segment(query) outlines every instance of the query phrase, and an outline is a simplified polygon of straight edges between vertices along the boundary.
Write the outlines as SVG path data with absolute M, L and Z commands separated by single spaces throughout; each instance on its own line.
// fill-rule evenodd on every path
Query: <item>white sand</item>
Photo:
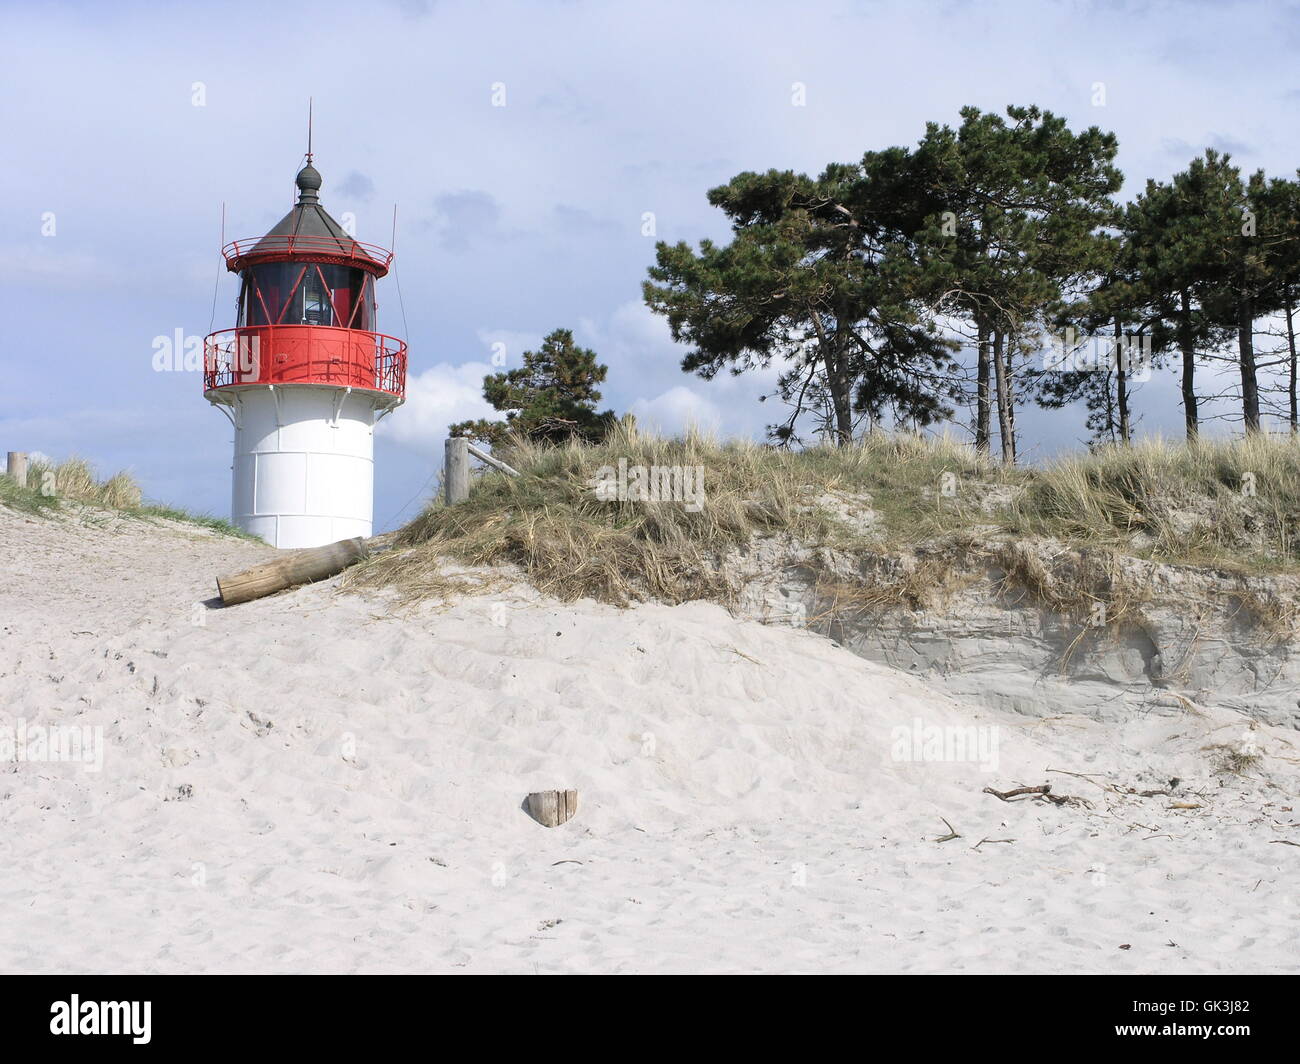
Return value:
M 339 595 L 326 583 L 223 611 L 193 606 L 214 594 L 212 575 L 256 561 L 265 549 L 168 526 L 33 519 L 0 510 L 0 726 L 74 724 L 103 727 L 103 771 L 67 763 L 0 763 L 0 969 L 7 971 L 1057 971 L 1138 972 L 1295 971 L 1300 965 L 1299 879 L 1300 822 L 1293 810 L 1300 738 L 1227 713 L 1159 707 L 1123 726 L 1075 716 L 1038 720 L 971 708 L 913 678 L 861 660 L 815 635 L 737 621 L 715 606 L 613 608 L 545 602 L 525 589 L 402 615 L 380 596 Z M 997 770 L 968 761 L 905 763 L 891 757 L 894 728 L 924 724 L 997 728 Z M 570 824 L 547 831 L 519 810 L 530 789 L 577 787 L 580 811 Z M 1247 777 L 1214 777 L 1205 744 L 1255 742 L 1265 758 Z M 1092 809 L 998 800 L 981 789 L 1043 783 L 1094 802 Z M 1182 776 L 1174 799 L 1107 794 L 1099 783 L 1149 790 Z M 1045 771 L 1048 767 L 1096 774 L 1097 783 Z M 940 844 L 945 817 L 962 837 Z

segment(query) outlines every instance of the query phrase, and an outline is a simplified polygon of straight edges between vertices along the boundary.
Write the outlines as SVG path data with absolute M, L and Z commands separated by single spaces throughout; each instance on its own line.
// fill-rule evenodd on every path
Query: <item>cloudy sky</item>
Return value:
M 410 342 L 409 402 L 382 424 L 376 450 L 376 531 L 409 518 L 432 489 L 447 423 L 488 413 L 479 392 L 496 342 L 513 358 L 561 325 L 610 366 L 605 402 L 671 432 L 692 421 L 728 434 L 757 435 L 778 412 L 755 401 L 770 380 L 728 377 L 707 383 L 680 372 L 681 352 L 639 298 L 655 240 L 725 238 L 726 228 L 704 193 L 742 170 L 776 167 L 812 172 L 870 149 L 916 142 L 929 119 L 956 124 L 960 107 L 1032 103 L 1118 134 L 1127 198 L 1149 177 L 1166 178 L 1208 145 L 1231 151 L 1242 167 L 1289 175 L 1300 162 L 1300 13 L 1294 3 L 948 2 L 563 2 L 432 2 L 122 3 L 0 0 L 0 100 L 5 158 L 0 173 L 0 288 L 6 325 L 0 345 L 0 448 L 89 457 L 105 472 L 130 467 L 153 499 L 226 516 L 229 509 L 230 424 L 203 400 L 199 373 L 154 369 L 157 337 L 195 337 L 232 325 L 236 285 L 219 258 L 223 203 L 227 238 L 261 235 L 289 208 L 305 146 L 307 97 L 315 97 L 315 161 L 323 176 L 322 203 L 336 217 L 353 212 L 359 239 L 388 244 L 396 205 L 397 271 L 379 286 L 381 328 Z M 1029 454 L 1049 454 L 1086 436 L 1079 412 L 1025 412 L 1020 418 Z M 1144 431 L 1180 431 L 1174 382 L 1153 380 L 1137 396 Z

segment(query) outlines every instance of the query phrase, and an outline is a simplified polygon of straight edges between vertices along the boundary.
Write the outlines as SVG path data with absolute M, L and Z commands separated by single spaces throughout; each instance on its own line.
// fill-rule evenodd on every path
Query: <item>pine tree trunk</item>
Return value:
M 1015 464 L 1014 439 L 1010 416 L 1010 384 L 1003 355 L 1005 336 L 1000 330 L 993 330 L 992 357 L 1001 443 L 1002 461 L 1007 464 Z
M 1261 427 L 1258 389 L 1253 341 L 1254 310 L 1252 298 L 1243 296 L 1239 310 L 1238 334 L 1239 346 L 1239 362 L 1242 390 L 1243 413 L 1246 433 L 1258 433 Z
M 1016 348 L 1016 341 L 1014 335 L 1007 337 L 1004 347 L 1004 355 L 1008 402 L 1007 407 L 1011 460 L 1014 464 L 1018 457 L 1016 425 L 1016 413 L 1015 384 L 1012 372 L 1013 354 Z
M 1113 371 L 1108 366 L 1104 383 L 1105 407 L 1105 432 L 1113 445 L 1116 435 L 1116 425 L 1114 391 L 1112 387 Z
M 1116 366 L 1117 370 L 1116 381 L 1116 393 L 1120 440 L 1125 445 L 1130 444 L 1130 426 L 1127 379 L 1127 353 L 1124 347 L 1121 321 L 1116 319 L 1114 327 Z
M 828 351 L 826 361 L 828 381 L 831 392 L 833 409 L 835 417 L 837 446 L 846 446 L 852 442 L 853 425 L 852 420 L 850 386 L 844 368 L 843 353 L 840 349 L 840 340 L 838 334 Z
M 1297 393 L 1297 350 L 1294 323 L 1294 298 L 1292 293 L 1288 290 L 1284 305 L 1289 356 L 1289 379 L 1288 386 L 1290 431 L 1293 435 L 1300 431 L 1300 418 L 1298 418 Z
M 990 384 L 989 329 L 981 321 L 978 325 L 977 401 L 975 440 L 977 452 L 987 456 L 990 449 Z
M 837 328 L 833 335 L 828 335 L 817 310 L 812 309 L 811 320 L 818 339 L 818 347 L 825 369 L 827 386 L 830 392 L 836 427 L 837 446 L 847 446 L 852 440 L 851 383 L 848 378 L 843 351 L 846 341 L 842 332 Z
M 1195 390 L 1195 353 L 1192 341 L 1190 295 L 1187 289 L 1181 291 L 1181 309 L 1179 327 L 1179 344 L 1182 357 L 1181 389 L 1185 415 L 1186 438 L 1189 443 L 1194 443 L 1199 436 L 1198 402 Z

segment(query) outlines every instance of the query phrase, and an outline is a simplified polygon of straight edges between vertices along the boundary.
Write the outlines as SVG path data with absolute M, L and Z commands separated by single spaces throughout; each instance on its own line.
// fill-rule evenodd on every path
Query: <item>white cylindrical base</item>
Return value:
M 237 526 L 279 548 L 306 548 L 371 534 L 373 511 L 373 428 L 376 410 L 375 393 L 293 384 L 242 388 L 228 395 L 235 424 L 232 519 Z

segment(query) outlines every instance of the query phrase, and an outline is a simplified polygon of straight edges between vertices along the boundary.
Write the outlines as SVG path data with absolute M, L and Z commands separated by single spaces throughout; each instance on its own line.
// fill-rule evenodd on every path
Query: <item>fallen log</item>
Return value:
M 360 536 L 319 547 L 290 551 L 270 561 L 238 573 L 217 577 L 218 592 L 224 605 L 231 605 L 256 599 L 293 586 L 325 579 L 368 557 L 370 552 L 367 541 Z

